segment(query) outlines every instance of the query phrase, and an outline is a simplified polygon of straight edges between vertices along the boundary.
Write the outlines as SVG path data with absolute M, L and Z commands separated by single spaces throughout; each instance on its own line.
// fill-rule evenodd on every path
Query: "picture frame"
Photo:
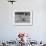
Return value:
M 32 26 L 33 22 L 33 14 L 32 16 L 33 11 L 31 10 L 24 11 L 22 10 L 23 11 L 19 10 L 15 10 L 13 13 L 13 24 L 17 26 Z

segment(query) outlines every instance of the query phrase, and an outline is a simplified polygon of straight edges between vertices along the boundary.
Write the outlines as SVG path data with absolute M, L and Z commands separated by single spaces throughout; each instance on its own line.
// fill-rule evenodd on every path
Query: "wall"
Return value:
M 18 32 L 25 32 L 31 34 L 31 38 L 38 41 L 43 40 L 43 41 L 46 40 L 46 35 L 45 37 L 46 33 L 46 12 L 45 14 L 46 10 L 46 1 L 44 0 L 17 0 L 16 3 L 13 4 L 13 5 L 9 2 L 6 1 L 8 0 L 0 0 L 0 40 L 8 40 L 15 39 L 17 36 Z M 13 23 L 13 14 L 14 10 L 33 10 L 33 25 L 31 26 L 15 26 Z

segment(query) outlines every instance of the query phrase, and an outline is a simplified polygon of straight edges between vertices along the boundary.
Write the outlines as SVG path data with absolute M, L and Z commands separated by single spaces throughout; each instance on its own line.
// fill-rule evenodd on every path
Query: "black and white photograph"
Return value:
M 14 17 L 14 21 L 16 25 L 32 25 L 32 12 L 28 11 L 18 11 L 20 12 L 16 11 L 15 10 Z
M 18 23 L 30 23 L 30 12 L 15 12 L 15 22 Z

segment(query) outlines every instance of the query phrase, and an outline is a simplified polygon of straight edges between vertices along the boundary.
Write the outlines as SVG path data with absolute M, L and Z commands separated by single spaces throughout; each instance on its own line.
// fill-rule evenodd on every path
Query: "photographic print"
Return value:
M 28 11 L 15 11 L 14 16 L 14 21 L 15 25 L 32 25 L 32 12 Z

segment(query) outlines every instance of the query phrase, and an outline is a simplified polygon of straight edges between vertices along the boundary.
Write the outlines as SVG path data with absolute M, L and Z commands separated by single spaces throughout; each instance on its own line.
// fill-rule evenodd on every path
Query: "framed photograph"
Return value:
M 14 15 L 13 20 L 15 25 L 18 26 L 22 26 L 26 25 L 24 26 L 31 25 L 32 25 L 32 11 L 14 11 L 14 13 L 13 17 Z

